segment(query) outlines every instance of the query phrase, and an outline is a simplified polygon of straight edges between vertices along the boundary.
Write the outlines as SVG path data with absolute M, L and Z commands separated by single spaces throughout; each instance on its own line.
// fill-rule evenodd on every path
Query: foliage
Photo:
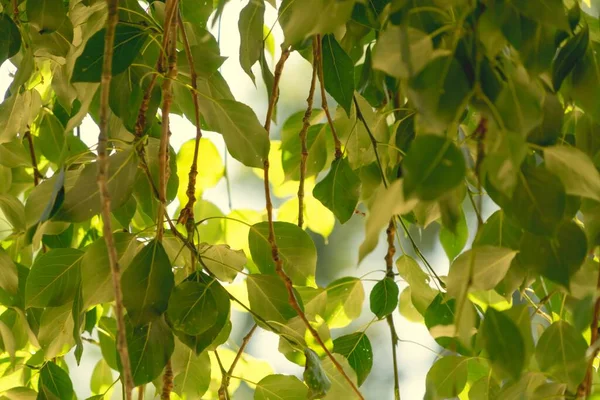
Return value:
M 223 58 L 214 28 L 228 5 L 226 0 L 0 0 L 0 64 L 8 60 L 17 68 L 0 107 L 0 398 L 70 399 L 76 396 L 65 358 L 72 350 L 78 363 L 89 346 L 98 346 L 102 356 L 91 373 L 91 399 L 109 398 L 120 381 L 124 398 L 131 399 L 133 387 L 154 386 L 163 399 L 231 398 L 243 380 L 254 390 L 254 399 L 362 398 L 361 389 L 373 366 L 388 363 L 395 378 L 388 391 L 400 397 L 398 339 L 393 322 L 402 316 L 424 325 L 441 349 L 424 382 L 427 399 L 583 398 L 600 392 L 597 374 L 599 299 L 600 189 L 600 27 L 597 5 L 585 0 L 371 0 L 245 0 L 239 16 L 239 60 Z M 364 239 L 356 254 L 360 263 L 373 251 L 382 258 L 370 279 L 345 276 L 327 282 L 313 233 L 328 238 L 336 225 L 364 219 Z M 203 194 L 229 176 L 219 151 L 202 130 L 220 133 L 230 156 L 264 180 L 266 210 L 231 209 L 208 201 Z M 276 100 L 287 92 L 278 86 L 289 56 L 298 57 L 312 70 L 312 79 L 295 84 L 307 94 L 306 109 L 279 119 Z M 265 122 L 261 122 L 252 108 L 236 100 L 219 67 L 236 61 L 252 82 L 263 81 L 267 98 Z M 281 354 L 304 369 L 302 376 L 280 375 L 244 350 L 257 329 L 277 334 Z M 450 270 L 431 265 L 412 235 L 436 224 Z M 195 126 L 198 136 L 176 151 L 170 144 L 170 116 L 186 117 Z M 369 327 L 388 324 L 392 350 L 381 359 L 374 359 Z M 230 339 L 233 313 L 249 313 L 255 324 L 238 347 Z M 101 128 L 97 143 L 88 147 L 80 128 L 87 115 Z M 275 13 L 284 38 L 276 50 L 272 27 L 264 24 L 268 12 Z M 366 313 L 372 321 L 365 327 L 350 323 Z M 385 245 L 377 247 L 387 225 Z M 475 215 L 476 230 L 466 222 Z

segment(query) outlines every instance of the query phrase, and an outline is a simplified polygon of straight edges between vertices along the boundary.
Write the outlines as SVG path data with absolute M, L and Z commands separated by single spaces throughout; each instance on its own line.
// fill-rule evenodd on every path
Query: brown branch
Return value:
M 228 389 L 230 379 L 233 374 L 234 370 L 251 338 L 258 326 L 257 324 L 254 324 L 247 334 L 243 339 L 239 349 L 229 369 L 226 374 L 223 374 L 222 378 L 221 385 L 218 391 L 219 398 L 229 398 Z
M 101 79 L 100 112 L 97 164 L 98 168 L 97 179 L 101 202 L 101 211 L 103 223 L 103 233 L 106 244 L 111 271 L 113 287 L 115 298 L 115 310 L 117 325 L 116 345 L 121 361 L 123 371 L 125 396 L 127 400 L 131 400 L 133 387 L 134 387 L 126 338 L 126 333 L 118 258 L 111 227 L 110 196 L 108 188 L 108 174 L 109 160 L 107 154 L 108 130 L 109 95 L 112 72 L 113 50 L 116 27 L 118 20 L 118 0 L 107 0 L 108 14 L 106 25 L 103 66 Z
M 394 396 L 395 400 L 400 400 L 400 398 L 397 352 L 398 338 L 393 319 L 393 314 L 390 313 L 386 318 L 390 330 L 392 349 L 394 385 Z M 396 250 L 394 245 L 395 233 L 396 232 L 395 228 L 394 219 L 391 218 L 388 227 L 386 231 L 388 248 L 385 258 L 386 266 L 386 278 L 394 279 L 393 261 Z
M 178 18 L 177 13 L 178 0 L 171 0 L 167 5 L 167 15 L 171 16 L 165 21 L 171 25 L 165 34 L 166 39 L 166 48 L 168 63 L 168 68 L 167 73 L 162 85 L 163 102 L 162 109 L 162 121 L 159 151 L 159 200 L 162 206 L 158 208 L 157 219 L 157 232 L 156 236 L 158 240 L 162 239 L 164 232 L 164 218 L 165 212 L 167 183 L 169 176 L 168 152 L 169 146 L 170 128 L 169 130 L 170 111 L 173 97 L 172 90 L 172 82 L 177 78 L 177 53 L 176 49 L 177 33 L 177 22 Z
M 137 400 L 144 400 L 146 386 L 145 384 L 138 386 L 138 396 Z
M 583 382 L 579 385 L 577 393 L 579 397 L 587 398 L 590 396 L 592 387 L 594 369 L 593 364 L 600 350 L 600 346 L 597 346 L 597 342 L 599 335 L 598 329 L 599 325 L 600 307 L 600 297 L 597 297 L 595 302 L 593 318 L 590 326 L 591 330 L 591 334 L 590 345 L 594 347 L 593 353 L 588 362 L 586 374 Z M 597 279 L 597 293 L 600 289 L 600 272 Z
M 313 41 L 313 68 L 310 88 L 308 97 L 307 98 L 307 107 L 303 119 L 303 125 L 299 134 L 301 145 L 300 175 L 300 179 L 298 193 L 299 210 L 298 211 L 298 226 L 302 228 L 304 221 L 304 192 L 306 169 L 306 164 L 308 156 L 307 139 L 307 132 L 310 125 L 310 119 L 312 114 L 314 93 L 315 93 L 316 79 L 318 67 L 318 46 L 316 37 Z
M 165 367 L 165 371 L 163 375 L 163 386 L 161 396 L 161 400 L 170 400 L 170 395 L 173 389 L 173 373 L 172 366 L 170 358 Z
M 186 32 L 181 18 L 179 18 L 179 27 L 187 58 L 191 77 L 191 87 L 190 91 L 192 96 L 194 108 L 195 116 L 196 134 L 194 152 L 192 163 L 190 167 L 188 182 L 186 193 L 188 201 L 181 211 L 177 222 L 185 225 L 190 218 L 193 223 L 194 215 L 193 207 L 196 201 L 195 190 L 196 192 L 196 180 L 198 173 L 197 164 L 200 142 L 202 137 L 201 124 L 197 85 L 197 75 L 194 62 Z M 188 229 L 188 238 L 189 240 L 190 229 Z M 193 229 L 191 233 L 193 234 Z
M 341 365 L 329 350 L 316 330 L 310 323 L 299 304 L 295 296 L 292 281 L 283 269 L 283 262 L 279 255 L 279 250 L 275 238 L 273 218 L 273 209 L 270 192 L 269 179 L 269 162 L 267 157 L 264 161 L 264 185 L 267 215 L 268 217 L 269 231 L 268 240 L 270 244 L 272 256 L 275 266 L 275 270 L 284 283 L 288 294 L 288 301 L 292 308 L 294 309 L 309 331 L 340 373 L 349 384 L 360 399 L 364 399 L 358 388 L 346 373 Z M 280 58 L 275 68 L 273 88 L 271 94 L 264 127 L 268 136 L 270 131 L 271 117 L 279 96 L 279 84 L 284 65 L 290 53 L 289 49 L 285 49 L 282 53 Z
M 324 111 L 333 136 L 335 151 L 335 160 L 342 158 L 341 144 L 335 128 L 333 120 L 330 113 L 327 101 L 327 97 L 324 85 L 324 78 L 322 56 L 322 51 L 321 36 L 317 35 L 316 39 L 318 50 L 316 55 L 317 55 L 318 74 L 320 83 L 320 89 L 322 104 L 322 108 Z
M 34 185 L 36 186 L 38 185 L 40 180 L 43 176 L 39 171 L 37 163 L 37 159 L 35 153 L 32 137 L 31 133 L 29 130 L 25 133 L 24 137 L 27 139 L 28 143 L 29 151 L 32 163 L 33 171 Z

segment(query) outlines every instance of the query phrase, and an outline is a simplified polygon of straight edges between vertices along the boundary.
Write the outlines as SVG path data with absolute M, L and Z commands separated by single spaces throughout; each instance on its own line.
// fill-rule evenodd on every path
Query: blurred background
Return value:
M 368 302 L 368 296 L 376 281 L 383 277 L 385 268 L 384 257 L 386 251 L 383 233 L 377 249 L 358 266 L 358 248 L 364 237 L 364 216 L 356 214 L 344 225 L 337 224 L 326 242 L 321 235 L 308 231 L 315 243 L 318 251 L 317 282 L 321 287 L 342 276 L 362 277 L 366 294 L 362 316 L 344 329 L 332 329 L 332 338 L 366 328 L 373 319 Z M 252 107 L 261 122 L 265 119 L 267 96 L 260 72 L 255 70 L 257 87 L 241 69 L 238 59 L 239 48 L 238 15 L 247 1 L 234 0 L 227 3 L 221 21 L 210 30 L 220 43 L 221 55 L 228 57 L 221 69 L 236 99 Z M 423 324 L 410 322 L 397 312 L 394 316 L 400 340 L 398 351 L 401 397 L 408 400 L 424 398 L 426 373 L 440 350 Z M 226 179 L 221 179 L 215 187 L 205 191 L 203 198 L 217 205 L 222 213 L 227 214 L 233 209 L 252 209 L 263 213 L 265 204 L 262 181 L 257 174 L 227 156 L 221 135 L 210 132 L 203 133 L 215 144 L 228 171 L 231 200 L 230 204 Z M 385 320 L 368 326 L 367 334 L 373 347 L 374 364 L 371 373 L 360 389 L 367 399 L 389 400 L 393 398 L 393 376 L 390 332 Z M 281 95 L 278 105 L 277 123 L 272 127 L 271 139 L 278 140 L 282 124 L 292 114 L 305 109 L 312 66 L 296 53 L 292 53 L 285 67 L 280 86 Z M 301 378 L 303 369 L 287 360 L 278 350 L 278 336 L 259 328 L 250 341 L 247 353 L 269 364 L 275 373 L 294 374 Z M 77 397 L 83 400 L 91 395 L 90 378 L 95 365 L 101 356 L 99 347 L 86 343 L 81 365 L 77 366 L 71 352 L 67 357 Z M 446 275 L 449 262 L 438 240 L 439 224 L 433 223 L 423 230 L 411 228 L 411 232 L 425 256 L 440 275 Z M 185 118 L 173 115 L 171 121 L 171 144 L 177 153 L 182 144 L 195 137 L 195 127 Z M 253 323 L 252 318 L 234 307 L 232 314 L 233 328 L 229 343 L 234 352 Z M 97 142 L 98 128 L 88 116 L 81 127 L 81 138 L 90 146 Z M 16 68 L 8 61 L 0 67 L 0 93 L 4 93 L 8 87 Z M 470 234 L 468 249 L 473 238 L 477 224 L 471 205 L 467 201 L 464 206 Z M 245 383 L 241 383 L 233 398 L 244 400 L 253 398 L 253 390 Z M 276 46 L 275 59 L 268 60 L 272 67 L 279 55 L 279 46 L 283 38 L 279 25 L 275 25 L 273 31 Z M 276 12 L 272 7 L 266 6 L 265 23 L 269 27 L 275 24 Z M 493 203 L 484 201 L 482 213 L 485 219 L 497 208 Z M 409 242 L 403 236 L 402 241 L 406 253 L 414 257 Z M 116 384 L 112 399 L 121 399 L 121 389 Z M 274 207 L 281 205 L 289 198 L 274 198 Z M 155 396 L 154 389 L 149 385 L 147 399 Z M 170 206 L 173 214 L 178 208 L 177 200 Z M 401 291 L 407 286 L 404 282 L 398 281 Z M 320 99 L 317 91 L 314 104 L 319 105 Z M 335 102 L 329 98 L 330 109 L 334 109 Z M 219 370 L 212 373 L 220 378 Z M 232 389 L 237 385 L 232 379 Z

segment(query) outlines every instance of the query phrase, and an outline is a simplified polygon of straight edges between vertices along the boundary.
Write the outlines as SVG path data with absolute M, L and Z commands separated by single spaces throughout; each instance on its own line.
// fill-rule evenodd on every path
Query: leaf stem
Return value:
M 324 85 L 324 79 L 323 66 L 322 53 L 321 36 L 317 34 L 316 39 L 317 46 L 316 57 L 317 59 L 316 64 L 318 67 L 318 75 L 320 84 L 321 102 L 321 106 L 324 111 L 333 136 L 335 151 L 335 158 L 336 160 L 341 158 L 343 154 L 341 150 L 341 143 L 337 134 L 334 123 L 329 110 L 326 91 Z
M 98 171 L 97 178 L 101 202 L 101 211 L 103 223 L 103 235 L 106 243 L 115 297 L 115 310 L 117 325 L 116 345 L 123 371 L 125 399 L 131 400 L 133 387 L 134 387 L 126 338 L 126 333 L 120 277 L 120 271 L 117 252 L 114 241 L 111 224 L 111 204 L 108 186 L 108 174 L 109 160 L 107 154 L 109 99 L 110 84 L 112 76 L 112 62 L 113 58 L 115 33 L 118 20 L 118 0 L 106 0 L 108 11 L 104 48 L 103 65 L 101 79 L 99 135 L 98 139 L 97 160 Z
M 168 62 L 167 73 L 162 85 L 163 102 L 162 109 L 162 119 L 160 143 L 158 159 L 159 159 L 159 200 L 162 206 L 158 208 L 157 217 L 157 230 L 156 239 L 161 240 L 164 234 L 164 224 L 163 220 L 165 215 L 167 182 L 169 177 L 169 170 L 168 155 L 170 131 L 170 111 L 173 97 L 172 90 L 172 83 L 177 75 L 177 55 L 176 44 L 177 40 L 178 0 L 167 1 L 165 24 L 170 24 L 169 29 L 165 31 L 166 41 L 166 52 Z
M 398 373 L 399 369 L 397 355 L 398 336 L 395 327 L 392 312 L 386 318 L 390 330 L 393 362 L 394 390 L 394 396 L 395 400 L 400 400 L 400 396 L 399 377 Z M 388 227 L 386 231 L 388 248 L 385 258 L 386 266 L 386 277 L 394 279 L 393 261 L 396 250 L 394 245 L 395 235 L 395 228 L 394 219 L 391 218 Z
M 364 398 L 355 384 L 346 373 L 341 365 L 335 358 L 325 344 L 316 330 L 310 323 L 299 304 L 294 292 L 293 284 L 290 278 L 283 269 L 283 261 L 280 257 L 278 248 L 275 237 L 273 217 L 273 207 L 271 199 L 269 181 L 269 162 L 267 157 L 264 161 L 264 185 L 267 215 L 268 216 L 269 232 L 268 240 L 271 247 L 272 258 L 274 262 L 276 272 L 285 285 L 288 295 L 288 301 L 291 306 L 296 312 L 308 330 L 340 373 L 349 384 L 358 397 L 363 400 Z M 279 60 L 275 67 L 273 88 L 271 94 L 264 127 L 268 136 L 270 131 L 271 117 L 279 96 L 279 84 L 285 62 L 289 56 L 290 52 L 289 47 L 283 51 Z
M 196 132 L 194 153 L 189 173 L 188 184 L 186 194 L 189 200 L 181 211 L 177 222 L 185 225 L 190 218 L 193 223 L 194 215 L 193 207 L 196 201 L 195 190 L 196 192 L 196 180 L 198 173 L 197 165 L 200 141 L 202 137 L 201 124 L 201 115 L 199 107 L 199 102 L 197 92 L 197 75 L 190 45 L 181 16 L 178 23 L 190 71 L 192 91 L 190 90 L 193 101 L 195 117 Z
M 312 113 L 318 66 L 318 43 L 316 37 L 313 41 L 313 66 L 310 89 L 307 99 L 307 107 L 303 119 L 303 124 L 299 134 L 301 145 L 300 173 L 300 177 L 298 193 L 298 226 L 302 229 L 304 222 L 304 193 L 306 173 L 306 164 L 308 156 L 307 139 L 307 132 L 310 125 L 310 120 Z
M 254 324 L 247 334 L 243 339 L 239 349 L 229 369 L 226 374 L 223 374 L 222 378 L 221 385 L 218 391 L 219 398 L 223 397 L 228 399 L 228 388 L 230 381 L 230 379 L 234 371 L 236 366 L 240 359 L 252 336 L 256 330 L 258 326 L 257 324 Z
M 29 130 L 25 133 L 24 137 L 27 139 L 28 143 L 29 151 L 32 163 L 34 184 L 36 186 L 38 185 L 40 180 L 43 176 L 39 171 L 33 143 L 31 132 Z

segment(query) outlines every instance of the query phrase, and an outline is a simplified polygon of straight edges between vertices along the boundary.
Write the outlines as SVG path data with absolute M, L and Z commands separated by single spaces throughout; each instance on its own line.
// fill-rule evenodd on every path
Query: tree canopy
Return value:
M 243 381 L 256 400 L 369 398 L 363 387 L 374 365 L 387 365 L 393 377 L 382 391 L 399 400 L 402 392 L 397 324 L 400 317 L 425 326 L 439 349 L 425 380 L 425 399 L 574 399 L 600 396 L 598 372 L 600 297 L 600 5 L 588 0 L 244 0 L 239 19 L 239 59 L 223 57 L 216 27 L 233 0 L 0 0 L 0 64 L 9 62 L 16 67 L 0 109 L 0 399 L 77 399 L 65 356 L 73 354 L 77 364 L 92 345 L 99 353 L 90 381 L 91 399 L 159 397 L 163 399 L 234 398 Z M 319 261 L 324 240 L 342 225 L 358 219 L 364 227 L 356 254 L 359 264 L 374 253 L 379 261 L 367 276 L 323 274 L 327 266 Z M 266 201 L 260 209 L 233 208 L 206 200 L 205 192 L 228 178 L 228 167 L 207 131 L 221 135 L 227 151 Z M 267 330 L 279 338 L 271 345 L 305 373 L 285 375 L 245 351 L 255 332 Z M 266 100 L 259 110 L 236 100 L 221 67 L 236 62 Z M 279 83 L 296 56 L 311 73 L 293 84 L 306 100 L 302 108 L 281 119 L 277 102 L 291 96 Z M 429 260 L 416 235 L 438 225 L 437 236 L 450 265 L 447 271 Z M 194 124 L 196 138 L 173 148 L 173 119 L 182 117 Z M 381 359 L 375 358 L 368 330 L 375 324 L 387 325 L 389 341 Z M 232 318 L 241 313 L 253 321 L 239 344 L 233 342 Z M 100 131 L 91 141 L 81 127 L 89 117 Z M 369 324 L 351 323 L 367 313 Z

